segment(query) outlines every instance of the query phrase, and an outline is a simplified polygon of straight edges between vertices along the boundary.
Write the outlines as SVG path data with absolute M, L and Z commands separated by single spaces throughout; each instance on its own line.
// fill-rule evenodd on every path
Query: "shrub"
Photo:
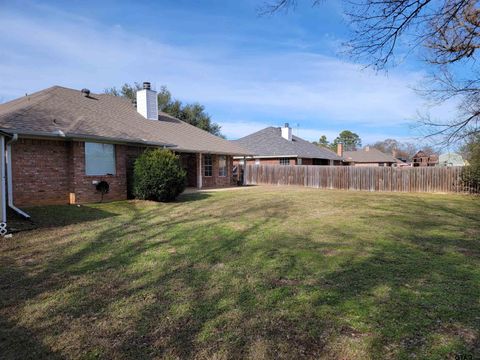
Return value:
M 172 201 L 185 189 L 186 177 L 186 173 L 180 164 L 179 157 L 173 154 L 170 150 L 162 149 L 156 149 L 152 150 L 148 150 L 142 154 L 136 159 L 134 167 L 134 193 L 135 197 L 145 200 L 164 201 Z

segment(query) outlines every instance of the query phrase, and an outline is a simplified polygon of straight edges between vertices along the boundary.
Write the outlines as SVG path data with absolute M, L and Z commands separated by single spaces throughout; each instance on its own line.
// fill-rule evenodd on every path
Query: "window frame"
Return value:
M 288 158 L 282 157 L 284 158 L 279 158 L 279 164 L 282 165 L 290 165 L 290 158 Z
M 84 142 L 84 154 L 85 166 L 84 170 L 85 176 L 116 176 L 116 149 L 115 144 L 94 142 Z M 92 157 L 92 149 L 87 149 L 92 146 L 102 146 L 102 148 L 109 147 L 111 148 L 111 152 L 107 154 L 104 150 L 105 155 L 106 153 L 109 157 L 111 156 L 110 160 L 113 162 L 110 165 L 110 169 L 106 170 L 96 171 L 95 172 L 90 164 L 97 159 Z M 111 172 L 108 170 L 114 170 Z
M 213 175 L 213 156 L 210 154 L 203 154 L 203 159 L 202 163 L 203 167 L 203 171 L 202 172 L 204 177 L 212 177 Z M 207 164 L 207 157 L 209 160 L 209 164 Z M 209 174 L 208 176 L 207 171 L 208 169 Z
M 221 177 L 227 177 L 228 175 L 227 156 L 225 155 L 218 155 L 218 176 Z M 221 165 L 222 158 L 225 162 L 225 163 L 223 167 Z

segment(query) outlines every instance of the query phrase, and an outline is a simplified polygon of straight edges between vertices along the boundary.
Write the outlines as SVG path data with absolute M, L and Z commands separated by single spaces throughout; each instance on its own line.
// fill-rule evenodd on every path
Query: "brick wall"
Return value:
M 13 197 L 16 205 L 23 206 L 66 204 L 70 202 L 70 194 L 75 193 L 75 203 L 82 203 L 99 202 L 102 194 L 96 190 L 95 185 L 91 182 L 106 180 L 110 186 L 109 193 L 104 195 L 104 201 L 120 200 L 127 198 L 126 185 L 126 145 L 115 145 L 116 163 L 116 174 L 103 176 L 85 176 L 85 147 L 83 142 L 76 142 L 51 140 L 19 139 L 12 147 Z
M 68 204 L 72 199 L 71 194 L 74 194 L 75 203 L 92 203 L 101 201 L 101 193 L 96 190 L 93 181 L 105 181 L 109 183 L 109 193 L 104 195 L 103 201 L 124 200 L 130 195 L 134 161 L 145 149 L 144 147 L 121 145 L 115 145 L 116 169 L 115 175 L 89 176 L 85 175 L 85 143 L 76 141 L 20 139 L 12 145 L 13 192 L 15 204 L 21 206 Z M 202 176 L 203 187 L 217 187 L 233 185 L 232 174 L 232 157 L 227 155 L 227 176 L 219 176 L 219 164 L 217 155 L 212 155 L 213 165 L 213 173 L 211 177 Z M 198 173 L 198 154 L 188 154 L 188 173 L 190 185 L 196 186 L 196 177 Z
M 179 153 L 180 160 L 183 168 L 186 170 L 187 174 L 187 186 L 190 187 L 196 187 L 197 185 L 198 172 L 197 163 L 196 163 L 198 158 L 197 154 L 193 153 Z
M 261 158 L 260 160 L 260 164 L 265 165 L 280 165 L 280 159 L 278 158 Z M 247 164 L 252 165 L 254 165 L 256 159 L 247 159 Z M 290 165 L 296 165 L 296 158 L 290 158 Z M 239 160 L 237 159 L 232 162 L 236 165 L 238 165 L 239 164 Z M 309 160 L 307 159 L 302 159 L 305 160 Z
M 302 158 L 302 165 L 331 165 L 329 160 L 320 159 Z M 260 158 L 260 164 L 265 165 L 280 165 L 280 158 Z M 290 165 L 297 165 L 299 161 L 295 158 L 290 158 Z M 251 165 L 255 164 L 255 159 L 248 159 L 247 164 Z M 344 165 L 342 161 L 335 160 L 333 165 Z M 239 158 L 233 161 L 233 164 L 238 166 L 240 162 Z
M 55 141 L 20 139 L 12 145 L 13 196 L 15 204 L 20 206 L 33 205 L 58 204 L 64 204 L 68 203 L 70 189 L 69 172 L 69 165 L 70 143 L 62 141 Z
M 123 145 L 115 145 L 116 170 L 115 175 L 89 176 L 85 174 L 85 142 L 72 142 L 72 162 L 71 166 L 73 175 L 71 179 L 71 192 L 75 193 L 75 203 L 88 203 L 99 202 L 102 198 L 101 193 L 96 190 L 95 185 L 91 182 L 96 181 L 106 181 L 109 185 L 109 192 L 105 194 L 103 200 L 105 201 L 122 200 L 127 198 L 127 181 L 126 168 L 127 164 L 126 151 L 127 146 Z
M 125 149 L 126 165 L 126 170 L 127 192 L 127 198 L 132 199 L 133 197 L 133 179 L 134 165 L 135 161 L 139 155 L 143 153 L 147 148 L 138 146 L 125 146 L 126 150 Z
M 212 176 L 204 176 L 203 167 L 202 170 L 202 187 L 206 188 L 211 187 L 215 187 L 230 186 L 234 184 L 232 177 L 233 158 L 230 156 L 226 156 L 227 166 L 227 176 L 219 176 L 219 155 L 212 155 L 212 161 L 213 165 Z M 198 154 L 197 159 L 198 161 Z M 203 158 L 202 163 L 203 165 Z

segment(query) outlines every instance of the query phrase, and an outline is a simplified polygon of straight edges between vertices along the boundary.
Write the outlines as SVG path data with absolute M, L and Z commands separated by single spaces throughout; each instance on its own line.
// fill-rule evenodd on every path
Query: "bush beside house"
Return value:
M 186 172 L 182 167 L 180 163 L 179 157 L 174 154 L 169 150 L 163 149 L 156 149 L 152 150 L 148 150 L 138 157 L 135 162 L 134 169 L 134 196 L 142 200 L 165 201 L 173 201 L 185 189 L 186 179 Z

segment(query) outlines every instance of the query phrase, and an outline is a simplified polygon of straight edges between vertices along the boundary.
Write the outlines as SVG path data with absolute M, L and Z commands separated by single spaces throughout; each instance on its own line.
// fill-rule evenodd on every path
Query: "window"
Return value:
M 298 158 L 297 161 L 297 165 L 302 165 L 302 158 Z
M 113 144 L 109 144 L 95 143 L 85 142 L 85 171 L 86 175 L 90 175 L 94 176 L 99 175 L 115 174 L 115 149 Z
M 227 176 L 227 162 L 226 157 L 225 155 L 221 155 L 217 158 L 219 158 L 219 175 L 220 177 L 224 177 Z
M 208 154 L 207 154 L 203 156 L 203 160 L 204 176 L 208 177 L 212 176 L 213 172 L 213 166 L 212 155 Z
M 288 158 L 280 158 L 279 162 L 281 166 L 282 165 L 290 165 L 290 159 Z

